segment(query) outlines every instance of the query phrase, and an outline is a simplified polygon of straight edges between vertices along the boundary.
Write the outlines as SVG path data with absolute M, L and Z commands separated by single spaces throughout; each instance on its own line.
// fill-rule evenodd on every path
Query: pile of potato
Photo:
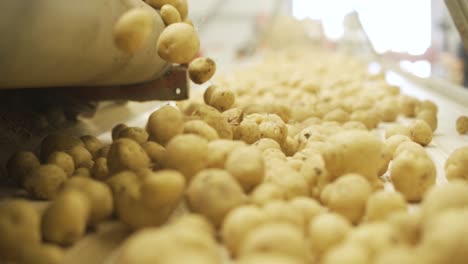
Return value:
M 449 184 L 435 186 L 437 170 L 425 147 L 431 144 L 433 133 L 437 128 L 437 105 L 402 94 L 399 88 L 388 84 L 382 74 L 369 74 L 366 65 L 350 58 L 324 52 L 297 49 L 272 54 L 263 63 L 220 78 L 200 96 L 174 106 L 166 105 L 151 114 L 145 127 L 130 127 L 119 123 L 112 131 L 112 144 L 105 144 L 89 134 L 79 138 L 63 134 L 54 134 L 44 138 L 39 153 L 21 152 L 12 156 L 8 164 L 9 175 L 28 192 L 31 198 L 52 201 L 41 215 L 23 201 L 12 200 L 0 203 L 0 235 L 0 255 L 6 260 L 17 260 L 19 255 L 39 257 L 60 258 L 60 249 L 40 241 L 68 247 L 84 236 L 89 228 L 115 217 L 135 231 L 124 243 L 119 252 L 118 263 L 225 263 L 222 247 L 227 251 L 230 260 L 238 264 L 278 263 L 282 264 L 389 263 L 468 263 L 468 147 L 461 147 L 448 158 L 444 168 Z M 385 122 L 403 121 L 388 127 L 383 137 L 377 129 Z M 175 217 L 174 212 L 184 208 L 186 214 Z M 416 210 L 409 210 L 410 203 L 420 203 Z M 169 15 L 174 9 L 166 8 Z

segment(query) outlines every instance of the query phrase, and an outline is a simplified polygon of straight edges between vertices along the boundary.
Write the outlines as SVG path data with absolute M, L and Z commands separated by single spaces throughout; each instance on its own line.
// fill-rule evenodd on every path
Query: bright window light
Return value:
M 343 19 L 346 14 L 354 10 L 358 12 L 364 29 L 377 52 L 382 53 L 389 51 L 398 52 L 406 52 L 412 55 L 421 55 L 428 49 L 431 43 L 431 1 L 422 0 L 327 0 L 293 0 L 293 15 L 299 19 L 308 17 L 321 20 L 323 25 L 326 36 L 331 39 L 338 39 L 343 33 Z

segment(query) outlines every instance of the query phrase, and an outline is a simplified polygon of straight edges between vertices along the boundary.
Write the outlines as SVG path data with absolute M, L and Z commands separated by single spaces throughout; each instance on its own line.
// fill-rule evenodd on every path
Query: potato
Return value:
M 309 248 L 312 253 L 317 256 L 321 256 L 335 246 L 342 242 L 346 238 L 352 227 L 349 221 L 341 215 L 333 213 L 325 213 L 317 216 L 310 221 L 308 225 L 309 244 Z
M 263 158 L 261 152 L 256 148 L 252 146 L 246 146 L 244 147 L 239 147 L 235 149 L 229 154 L 227 159 L 225 165 L 226 170 L 240 183 L 245 192 L 249 192 L 256 186 L 262 182 L 264 177 L 265 171 L 265 167 Z
M 346 131 L 340 132 L 332 136 L 328 141 L 330 144 L 323 155 L 327 171 L 332 179 L 347 173 L 357 173 L 365 177 L 373 184 L 378 181 L 378 173 L 385 161 L 382 155 L 384 150 L 384 146 L 382 142 L 370 132 L 357 130 Z
M 127 128 L 127 125 L 122 123 L 120 123 L 113 127 L 113 128 L 111 132 L 111 136 L 113 141 L 116 141 L 114 140 L 118 139 L 119 134 L 123 129 Z
M 35 198 L 46 200 L 54 199 L 62 185 L 68 178 L 66 174 L 63 169 L 55 165 L 41 165 L 32 171 L 29 175 L 24 178 L 23 185 L 27 192 Z
M 181 18 L 179 13 L 177 9 L 173 6 L 169 4 L 166 4 L 162 6 L 160 10 L 160 14 L 165 24 L 168 25 L 176 23 L 181 22 Z
M 250 197 L 251 202 L 257 205 L 262 206 L 273 200 L 284 200 L 285 198 L 285 194 L 284 192 L 278 185 L 271 183 L 266 182 L 259 185 L 251 192 Z
M 214 108 L 210 106 L 206 105 L 200 105 L 192 114 L 192 116 L 200 119 L 204 121 L 216 130 L 218 134 L 221 139 L 232 139 L 233 133 L 231 127 L 224 116 L 220 112 Z
M 390 248 L 386 251 L 379 255 L 376 259 L 375 263 L 378 264 L 390 264 L 397 263 L 406 264 L 421 263 L 422 259 L 419 258 L 418 254 L 414 254 L 416 253 L 411 248 L 403 246 L 399 247 Z
M 242 122 L 244 115 L 245 114 L 243 110 L 239 108 L 231 108 L 231 109 L 224 111 L 222 114 L 228 122 L 228 124 L 234 127 L 236 127 Z
M 423 111 L 431 111 L 436 114 L 438 113 L 438 107 L 433 101 L 429 100 L 422 100 L 418 105 L 417 103 L 416 108 L 415 110 L 417 114 L 421 113 Z
M 254 146 L 258 148 L 262 152 L 267 149 L 272 149 L 281 150 L 281 146 L 275 140 L 268 138 L 262 138 L 252 144 Z
M 204 98 L 206 100 L 207 104 L 211 106 L 221 112 L 223 112 L 230 109 L 234 104 L 235 100 L 235 94 L 230 90 L 216 86 L 217 85 L 211 85 L 215 87 L 205 91 Z
M 256 254 L 258 253 L 277 254 L 286 256 L 306 262 L 308 260 L 308 256 L 306 246 L 306 241 L 300 229 L 292 225 L 285 223 L 267 223 L 252 230 L 245 238 L 239 250 L 239 256 L 242 258 L 246 256 Z
M 91 153 L 83 146 L 76 146 L 64 151 L 67 153 L 72 157 L 75 165 L 75 168 L 79 168 L 82 167 L 90 169 L 92 168 L 94 162 L 93 161 Z
M 263 207 L 263 211 L 266 218 L 266 221 L 271 222 L 278 222 L 287 223 L 293 225 L 301 230 L 305 230 L 306 228 L 303 221 L 303 215 L 299 212 L 287 202 L 278 200 L 274 201 L 267 202 Z
M 183 133 L 184 119 L 183 115 L 178 109 L 168 105 L 166 105 L 151 114 L 148 120 L 146 128 L 151 140 L 153 140 L 160 144 L 164 146 L 174 137 Z
M 293 257 L 281 255 L 282 254 L 272 253 L 255 253 L 257 254 L 252 254 L 244 257 L 240 259 L 235 263 L 238 264 L 256 264 L 260 263 L 277 264 L 297 264 L 304 263 L 304 262 Z
M 242 146 L 246 146 L 245 142 L 239 141 L 233 141 L 222 139 L 218 140 L 215 140 L 208 143 L 208 161 L 207 168 L 217 168 L 222 169 L 225 167 L 225 163 L 227 159 L 229 154 L 235 149 Z
M 169 218 L 174 209 L 174 205 L 163 206 L 156 209 L 149 208 L 142 200 L 140 179 L 138 177 L 134 172 L 128 171 L 123 171 L 116 174 L 107 181 L 112 190 L 114 199 L 116 214 L 121 221 L 131 229 L 137 229 L 155 226 L 159 226 L 165 223 Z
M 142 8 L 134 8 L 127 11 L 120 16 L 114 27 L 113 33 L 113 37 L 115 45 L 121 50 L 127 53 L 131 54 L 135 52 L 143 47 L 147 44 L 150 37 L 153 32 L 153 18 L 151 14 L 146 10 Z
M 400 112 L 406 117 L 414 117 L 416 114 L 416 110 L 418 107 L 420 103 L 420 101 L 413 97 L 406 95 L 401 95 L 399 99 L 399 104 Z
M 250 205 L 244 205 L 236 208 L 230 211 L 225 218 L 222 224 L 220 233 L 223 243 L 235 258 L 238 254 L 239 250 L 246 236 L 253 230 L 264 223 L 266 222 L 266 217 L 263 213 L 260 208 Z
M 109 174 L 109 170 L 107 164 L 107 159 L 103 157 L 101 157 L 96 159 L 94 164 L 91 170 L 92 177 L 98 180 L 105 180 L 110 176 Z
M 368 264 L 373 263 L 370 258 L 365 248 L 358 244 L 345 243 L 337 246 L 333 248 L 326 253 L 322 259 L 323 259 L 321 263 L 326 264 L 339 264 L 343 263 L 352 264 Z
M 204 236 L 208 236 L 212 238 L 216 238 L 216 233 L 214 228 L 210 222 L 204 217 L 198 214 L 192 213 L 186 213 L 169 223 L 172 227 L 177 228 L 183 229 L 181 228 L 188 228 L 194 232 L 198 232 Z
M 97 151 L 95 158 L 96 159 L 100 157 L 102 157 L 107 158 L 109 150 L 110 150 L 110 145 L 106 145 L 108 146 L 104 146 Z
M 421 205 L 421 210 L 423 221 L 427 222 L 433 219 L 444 211 L 452 209 L 463 208 L 468 208 L 468 183 L 463 181 L 455 180 L 457 181 L 452 181 L 444 185 L 435 186 L 428 191 L 424 197 L 423 201 Z
M 340 108 L 338 108 L 336 109 L 331 111 L 324 115 L 323 120 L 328 121 L 335 121 L 341 123 L 346 123 L 350 118 L 349 113 Z
M 71 176 L 75 170 L 75 166 L 73 158 L 68 154 L 64 152 L 60 151 L 56 151 L 58 152 L 53 152 L 47 159 L 47 163 L 55 165 L 63 169 L 67 176 Z
M 210 126 L 205 122 L 201 120 L 190 120 L 185 123 L 183 133 L 186 134 L 194 134 L 202 137 L 209 141 L 213 141 L 214 140 L 219 139 L 218 133 L 217 132 L 214 128 Z
M 150 160 L 148 156 L 142 147 L 138 143 L 133 140 L 125 138 L 121 138 L 113 142 L 110 148 L 107 159 L 107 165 L 110 173 L 115 173 L 126 170 L 136 170 L 140 168 L 150 168 Z
M 79 191 L 69 190 L 68 191 L 61 193 L 47 208 L 42 218 L 42 233 L 45 240 L 50 242 L 65 246 L 72 245 L 85 234 L 86 228 L 90 212 L 90 204 L 88 199 L 84 193 Z
M 306 233 L 308 233 L 308 228 L 309 222 L 318 216 L 326 212 L 327 209 L 325 207 L 321 206 L 319 202 L 314 199 L 306 197 L 297 197 L 289 201 L 289 203 L 293 209 L 300 213 L 301 214 L 303 219 L 304 225 L 306 228 Z
M 288 123 L 290 118 L 291 118 L 291 111 L 288 106 L 285 105 L 280 103 L 272 103 L 268 103 L 256 104 L 252 104 L 248 105 L 243 108 L 244 113 L 248 115 L 251 114 L 274 114 L 279 116 L 283 121 L 283 122 Z
M 184 232 L 180 232 L 170 225 L 162 228 L 151 228 L 145 229 L 134 234 L 127 239 L 122 246 L 121 253 L 118 257 L 117 263 L 126 264 L 138 264 L 160 263 L 162 264 L 177 263 L 213 264 L 220 263 L 220 258 L 217 253 L 216 242 L 210 237 L 201 233 L 197 230 L 184 228 Z M 180 254 L 181 249 L 185 254 Z
M 74 177 L 65 183 L 62 190 L 75 190 L 81 192 L 85 195 L 89 202 L 90 210 L 89 215 L 89 219 L 90 223 L 94 225 L 110 217 L 113 211 L 113 199 L 112 194 L 110 189 L 107 185 L 103 183 L 89 178 L 81 177 Z
M 140 145 L 142 146 L 142 147 L 145 151 L 153 164 L 153 169 L 160 169 L 163 167 L 163 163 L 166 153 L 166 149 L 158 143 L 150 141 L 148 141 Z
M 146 0 L 147 3 L 157 9 L 161 9 L 164 5 L 168 4 L 174 6 L 178 11 L 182 20 L 186 20 L 188 13 L 188 8 L 187 1 L 185 0 Z
M 21 257 L 20 255 L 15 263 L 30 264 L 60 264 L 64 263 L 65 255 L 64 250 L 57 246 L 49 244 L 42 244 L 35 246 L 29 247 L 22 252 Z
M 468 181 L 468 147 L 461 147 L 452 152 L 446 161 L 444 167 L 446 176 L 449 181 L 458 179 Z
M 431 128 L 425 121 L 421 120 L 415 120 L 414 122 L 409 125 L 410 133 L 410 138 L 415 142 L 422 145 L 423 146 L 427 146 L 432 140 L 432 130 Z
M 270 182 L 276 184 L 282 191 L 286 199 L 291 199 L 295 197 L 304 196 L 309 196 L 310 190 L 308 183 L 301 174 L 293 169 L 286 165 L 277 167 L 273 170 L 267 172 L 265 179 L 266 182 Z M 287 177 L 284 176 L 287 175 Z
M 387 222 L 395 228 L 393 229 L 397 231 L 398 239 L 407 245 L 413 246 L 418 244 L 420 240 L 421 236 L 421 215 L 419 211 L 415 212 L 401 211 L 397 211 L 392 214 L 387 218 Z
M 362 122 L 356 121 L 349 121 L 345 123 L 344 123 L 342 127 L 345 129 L 350 130 L 350 129 L 361 130 L 367 130 L 367 128 Z
M 164 29 L 159 38 L 157 42 L 157 53 L 162 59 L 172 63 L 182 64 L 190 62 L 197 54 L 199 50 L 200 44 L 196 31 L 193 27 L 185 23 L 175 23 L 169 25 Z
M 396 121 L 399 113 L 399 110 L 397 106 L 398 102 L 393 98 L 389 98 L 377 105 L 377 110 L 383 122 L 392 122 Z
M 116 138 L 117 139 L 123 138 L 127 138 L 131 139 L 140 144 L 142 144 L 148 140 L 149 136 L 147 132 L 143 129 L 139 127 L 126 127 L 122 129 L 121 129 Z
M 0 233 L 2 234 L 0 237 L 0 261 L 8 263 L 18 260 L 27 248 L 38 246 L 41 242 L 40 223 L 40 217 L 33 205 L 25 200 L 15 199 L 9 200 L 5 199 L 0 201 Z
M 180 173 L 176 171 L 168 170 L 163 170 L 153 173 L 151 173 L 142 180 L 141 187 L 141 193 L 143 201 L 149 208 L 157 209 L 163 206 L 170 205 L 174 206 L 182 199 L 185 186 L 185 180 L 184 176 Z
M 422 252 L 424 263 L 432 264 L 441 263 L 449 263 L 460 264 L 465 263 L 468 258 L 468 251 L 465 249 L 468 248 L 468 230 L 466 226 L 468 219 L 468 210 L 464 209 L 465 210 L 449 210 L 444 212 L 433 219 L 430 224 L 425 227 L 423 231 L 424 235 L 420 244 L 420 248 Z
M 393 160 L 390 170 L 390 175 L 394 186 L 397 191 L 401 192 L 407 201 L 412 202 L 416 202 L 421 200 L 423 195 L 429 188 L 435 184 L 436 176 L 436 168 L 432 160 L 428 156 L 409 151 L 404 151 Z
M 199 57 L 190 62 L 188 69 L 190 79 L 195 83 L 198 84 L 202 84 L 206 82 L 211 79 L 211 77 L 215 74 L 216 70 L 216 65 L 214 61 L 210 58 L 204 57 Z
M 199 136 L 190 134 L 185 134 L 183 135 L 179 135 L 173 138 L 166 146 L 166 156 L 164 160 L 164 168 L 179 170 L 186 178 L 187 182 L 197 173 L 207 167 L 208 157 L 208 144 L 207 140 Z
M 249 144 L 251 144 L 258 140 L 262 138 L 270 138 L 275 140 L 281 145 L 283 145 L 286 139 L 288 134 L 288 130 L 286 125 L 280 117 L 274 114 L 252 114 L 244 117 L 239 127 L 240 131 L 240 136 L 242 140 Z
M 407 204 L 405 198 L 400 193 L 396 192 L 390 192 L 383 190 L 375 192 L 371 195 L 367 201 L 365 217 L 366 221 L 381 221 L 385 220 L 392 214 L 399 211 L 407 211 Z
M 395 158 L 397 157 L 402 153 L 406 151 L 408 151 L 419 155 L 426 156 L 427 156 L 426 150 L 419 144 L 413 141 L 403 141 L 405 142 L 401 142 L 395 150 L 393 156 Z
M 219 226 L 229 211 L 245 203 L 246 199 L 241 186 L 236 181 L 228 172 L 218 169 L 206 169 L 196 174 L 190 183 L 186 192 L 186 196 L 189 207 L 192 211 L 202 214 L 210 220 L 215 226 Z
M 90 169 L 86 168 L 77 168 L 72 176 L 73 177 L 84 177 L 89 178 L 91 177 L 91 173 Z
M 40 162 L 34 153 L 26 151 L 18 152 L 11 156 L 7 162 L 6 167 L 8 175 L 11 179 L 14 179 L 14 181 L 19 183 L 23 182 L 25 177 L 38 167 L 40 166 Z
M 407 141 L 411 141 L 412 140 L 408 137 L 404 135 L 400 135 L 396 134 L 386 139 L 385 143 L 384 141 L 386 151 L 389 153 L 390 153 L 392 160 L 395 156 L 394 153 L 400 144 Z
M 397 231 L 393 226 L 387 223 L 383 222 L 377 222 L 375 223 L 370 223 L 362 224 L 353 230 L 348 236 L 344 243 L 360 244 L 366 249 L 370 257 L 374 258 L 385 251 L 394 246 L 401 245 Z
M 320 198 L 325 205 L 335 212 L 344 216 L 351 222 L 355 224 L 359 222 L 364 215 L 366 203 L 372 192 L 372 187 L 366 179 L 360 175 L 356 174 L 347 174 L 337 179 L 336 181 L 326 186 L 321 194 Z
M 431 128 L 432 132 L 433 132 L 437 129 L 438 121 L 437 117 L 437 113 L 432 111 L 433 110 L 423 110 L 417 113 L 416 119 L 419 119 L 425 121 Z
M 83 142 L 86 149 L 92 154 L 93 158 L 96 158 L 96 156 L 99 150 L 103 147 L 103 143 L 98 139 L 94 136 L 90 135 L 85 135 L 81 137 L 80 138 L 82 142 Z
M 404 126 L 400 124 L 394 124 L 386 129 L 385 132 L 385 138 L 387 139 L 394 135 L 402 135 L 410 137 L 411 133 L 409 128 Z
M 355 121 L 362 122 L 369 130 L 377 127 L 380 121 L 380 117 L 377 111 L 372 109 L 367 109 L 369 110 L 358 110 L 353 112 L 350 116 L 350 120 Z
M 82 148 L 85 144 L 78 138 L 70 135 L 64 134 L 59 134 L 57 133 L 49 135 L 42 140 L 41 145 L 40 157 L 42 161 L 46 161 L 52 152 L 59 151 L 64 151 L 72 155 L 67 151 L 75 147 L 81 146 Z M 75 162 L 75 166 L 78 167 L 77 165 Z
M 457 131 L 460 135 L 465 134 L 468 132 L 468 117 L 466 116 L 461 116 L 457 118 L 456 123 L 456 129 Z

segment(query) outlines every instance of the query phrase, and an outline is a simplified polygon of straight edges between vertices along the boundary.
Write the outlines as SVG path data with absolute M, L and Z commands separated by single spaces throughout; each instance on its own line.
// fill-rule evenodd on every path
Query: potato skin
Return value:
M 67 175 L 67 176 L 71 176 L 75 170 L 75 164 L 73 159 L 70 155 L 65 152 L 57 151 L 58 152 L 54 152 L 48 157 L 47 162 L 49 164 L 53 164 L 58 166 L 64 170 Z
M 25 151 L 21 151 L 11 156 L 7 162 L 6 168 L 7 170 L 8 176 L 18 183 L 21 183 L 25 177 L 29 174 L 35 169 L 40 166 L 40 162 L 36 155 L 32 152 Z
M 168 4 L 166 4 L 161 7 L 160 14 L 165 24 L 168 25 L 175 23 L 181 22 L 181 18 L 179 13 L 177 9 L 172 5 Z
M 174 137 L 180 134 L 182 134 L 184 125 L 184 119 L 183 115 L 180 110 L 172 106 L 166 105 L 151 114 L 148 120 L 146 128 L 151 140 L 155 141 L 160 144 L 164 146 Z
M 261 152 L 257 148 L 250 146 L 240 147 L 231 152 L 228 157 L 226 161 L 225 166 L 226 170 L 238 181 L 246 192 L 250 191 L 256 186 L 262 182 L 264 177 L 265 171 L 265 167 L 263 158 Z
M 183 134 L 175 137 L 166 145 L 166 156 L 164 160 L 164 168 L 173 169 L 180 171 L 185 176 L 187 181 L 190 181 L 193 176 L 207 166 L 208 158 L 208 141 L 200 136 L 189 134 Z
M 412 202 L 416 202 L 421 200 L 424 194 L 429 188 L 435 184 L 436 174 L 436 169 L 434 163 L 428 156 L 409 151 L 404 151 L 393 160 L 390 172 L 391 178 L 395 189 L 403 194 L 407 201 Z
M 450 181 L 457 180 L 457 179 L 462 180 L 468 181 L 468 147 L 461 147 L 452 152 L 446 161 L 444 167 L 447 179 Z
M 136 142 L 130 139 L 125 138 L 121 138 L 113 142 L 111 146 L 108 154 L 107 161 L 108 168 L 110 173 L 115 173 L 126 170 L 136 170 L 142 168 L 150 168 L 150 160 L 148 156 L 142 147 Z
M 219 226 L 229 211 L 242 204 L 247 200 L 240 185 L 228 172 L 218 169 L 206 169 L 196 174 L 190 183 L 186 192 L 186 196 L 189 207 L 192 211 L 202 214 L 210 220 L 215 226 Z
M 456 123 L 456 128 L 457 132 L 461 135 L 466 134 L 468 131 L 468 117 L 466 116 L 461 116 L 457 118 Z
M 201 57 L 193 60 L 189 65 L 188 72 L 189 72 L 189 76 L 192 81 L 197 84 L 202 84 L 206 82 L 211 79 L 211 77 L 215 74 L 216 70 L 216 65 L 214 61 L 210 58 L 205 57 Z
M 197 35 L 195 29 L 191 26 L 185 23 L 177 23 L 171 24 L 164 29 L 159 38 L 157 42 L 157 52 L 160 57 L 165 60 L 171 63 L 175 63 L 182 64 L 190 62 L 197 54 L 199 50 L 200 46 L 200 42 Z
M 34 197 L 39 199 L 48 200 L 54 199 L 57 194 L 62 186 L 66 181 L 68 177 L 67 176 L 63 169 L 55 165 L 41 165 L 31 172 L 31 174 L 26 177 L 23 182 L 23 187 Z
M 83 236 L 87 225 L 90 209 L 89 201 L 82 192 L 71 190 L 61 193 L 49 206 L 44 213 L 42 220 L 42 232 L 45 240 L 54 243 L 66 246 L 71 245 Z
M 39 246 L 41 242 L 40 223 L 40 216 L 32 204 L 25 200 L 19 199 L 5 200 L 0 201 L 0 235 L 0 261 L 13 261 L 18 260 L 22 251 L 26 248 Z

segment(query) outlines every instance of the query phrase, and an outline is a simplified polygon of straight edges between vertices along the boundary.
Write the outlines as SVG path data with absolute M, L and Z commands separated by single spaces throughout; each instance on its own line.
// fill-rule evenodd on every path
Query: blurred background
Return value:
M 383 63 L 396 67 L 422 78 L 440 78 L 453 83 L 463 85 L 463 52 L 460 38 L 443 0 L 279 0 L 264 0 L 246 1 L 224 0 L 189 0 L 191 16 L 199 31 L 203 50 L 226 67 L 235 61 L 266 48 L 272 48 L 306 41 L 319 46 L 348 53 L 372 60 L 378 60 Z

